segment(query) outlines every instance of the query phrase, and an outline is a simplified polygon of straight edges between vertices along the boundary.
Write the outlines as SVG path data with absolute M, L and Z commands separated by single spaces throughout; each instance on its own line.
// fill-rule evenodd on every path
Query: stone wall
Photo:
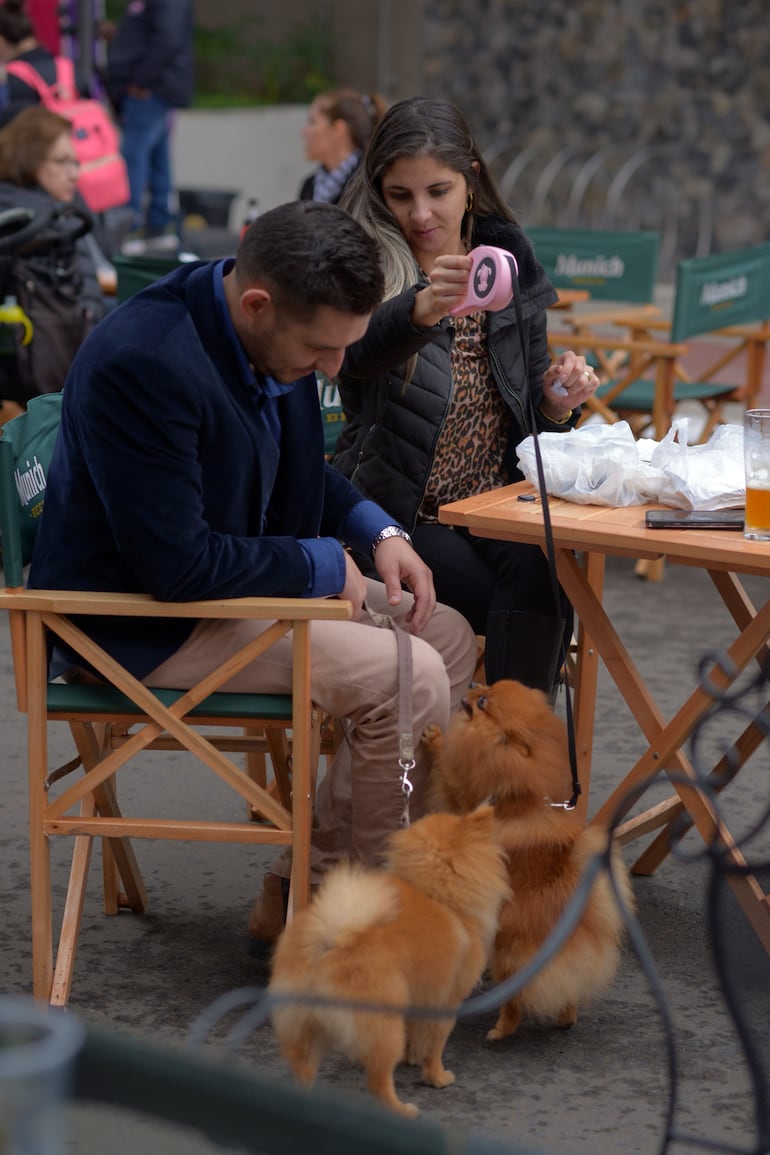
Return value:
M 680 257 L 756 244 L 770 237 L 770 18 L 766 0 L 423 0 L 423 92 L 453 100 L 466 114 L 509 199 L 525 224 L 660 228 L 664 235 L 662 261 L 670 269 Z

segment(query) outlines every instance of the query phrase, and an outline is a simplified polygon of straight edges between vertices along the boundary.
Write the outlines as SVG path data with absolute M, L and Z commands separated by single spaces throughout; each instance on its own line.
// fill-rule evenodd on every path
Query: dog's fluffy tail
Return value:
M 375 925 L 391 922 L 397 915 L 399 907 L 398 891 L 391 878 L 355 865 L 343 865 L 335 869 L 326 879 L 316 895 L 310 907 L 287 928 L 286 937 L 303 939 L 302 945 L 320 956 L 330 951 L 348 947 L 360 933 Z

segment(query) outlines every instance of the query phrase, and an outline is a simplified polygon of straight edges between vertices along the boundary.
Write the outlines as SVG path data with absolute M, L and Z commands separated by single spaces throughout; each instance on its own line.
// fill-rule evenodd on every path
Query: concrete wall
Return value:
M 770 238 L 770 25 L 767 0 L 496 0 L 286 0 L 279 9 L 269 0 L 196 0 L 196 13 L 263 13 L 267 35 L 277 34 L 294 20 L 316 16 L 331 20 L 339 80 L 362 89 L 376 88 L 391 100 L 419 92 L 452 100 L 464 111 L 510 202 L 524 224 L 657 229 L 664 235 L 661 268 L 670 274 L 679 258 L 755 244 Z M 265 208 L 293 194 L 306 171 L 299 134 L 305 110 L 262 110 L 215 115 L 228 117 L 213 134 L 210 157 L 200 153 L 201 126 L 188 133 L 182 116 L 177 149 L 179 183 L 229 184 L 246 189 L 253 186 Z
M 695 255 L 696 250 L 722 251 L 762 242 L 770 236 L 770 29 L 767 0 L 499 0 L 422 0 L 424 84 L 429 95 L 449 98 L 465 111 L 483 148 L 500 147 L 495 167 L 505 194 L 526 225 L 656 228 L 664 233 L 670 268 L 676 258 Z M 585 195 L 575 204 L 571 195 L 585 178 Z
M 245 201 L 250 197 L 256 197 L 262 211 L 296 197 L 302 180 L 313 167 L 305 160 L 300 133 L 308 112 L 305 106 L 278 106 L 270 108 L 219 110 L 183 110 L 176 114 L 172 151 L 175 185 L 180 188 L 231 189 L 240 193 L 231 210 L 231 228 L 237 228 L 243 216 Z

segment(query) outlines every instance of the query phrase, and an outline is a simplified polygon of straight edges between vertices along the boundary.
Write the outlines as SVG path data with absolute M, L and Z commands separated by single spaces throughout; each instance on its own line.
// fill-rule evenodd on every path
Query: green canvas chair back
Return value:
M 51 393 L 34 398 L 29 402 L 27 412 L 0 427 L 0 538 L 6 587 L 14 588 L 23 586 L 23 569 L 30 561 L 37 527 L 42 512 L 48 471 L 60 423 L 62 393 Z
M 159 257 L 141 256 L 132 257 L 116 255 L 112 260 L 117 276 L 117 299 L 120 304 L 142 289 L 178 267 L 180 262 L 176 256 Z
M 571 229 L 537 227 L 526 230 L 538 258 L 556 289 L 586 289 L 593 299 L 641 303 L 652 302 L 656 279 L 660 239 L 658 232 L 646 231 Z
M 316 372 L 319 398 L 322 413 L 324 436 L 324 453 L 328 458 L 333 454 L 343 425 L 346 419 L 336 383 L 321 373 Z
M 681 261 L 677 268 L 676 288 L 671 340 L 676 343 L 691 337 L 727 327 L 764 321 L 770 318 L 770 242 L 756 247 Z

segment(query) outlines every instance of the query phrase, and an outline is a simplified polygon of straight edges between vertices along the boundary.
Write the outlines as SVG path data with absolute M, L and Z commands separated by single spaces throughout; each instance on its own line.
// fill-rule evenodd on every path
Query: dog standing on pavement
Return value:
M 456 1008 L 481 978 L 496 929 L 499 911 L 510 890 L 494 812 L 488 805 L 465 815 L 431 814 L 393 835 L 386 869 L 376 870 L 353 865 L 338 865 L 324 880 L 310 904 L 290 921 L 277 942 L 269 993 L 280 998 L 271 1015 L 283 1054 L 300 1082 L 311 1083 L 326 1052 L 337 1049 L 366 1068 L 368 1089 L 386 1106 L 408 1117 L 417 1115 L 417 1106 L 399 1100 L 393 1082 L 393 1070 L 400 1060 L 421 1066 L 423 1081 L 437 1088 L 453 1084 L 455 1076 L 442 1066 L 443 1047 L 454 1025 Z M 410 1006 L 448 1011 L 445 1017 L 405 1018 L 403 1013 L 386 1013 L 323 1005 L 322 1000 L 339 1000 L 405 1009 Z M 303 996 L 304 1002 L 291 1002 L 292 995 Z
M 464 700 L 445 737 L 433 726 L 423 736 L 433 758 L 437 790 L 445 807 L 456 813 L 466 812 L 492 798 L 508 860 L 511 897 L 503 906 L 491 956 L 492 977 L 498 984 L 528 963 L 551 933 L 567 905 L 589 860 L 606 846 L 605 832 L 586 826 L 576 811 L 563 808 L 572 790 L 566 726 L 553 712 L 545 694 L 515 681 L 501 680 L 488 687 L 473 687 Z M 610 985 L 618 967 L 623 921 L 605 872 L 598 873 L 576 930 L 557 954 L 519 994 L 501 1006 L 497 1022 L 487 1037 L 493 1041 L 514 1034 L 524 1015 L 569 1027 L 576 1023 L 578 1008 L 590 1002 Z M 618 852 L 613 852 L 614 873 L 628 907 L 634 906 L 629 877 Z

